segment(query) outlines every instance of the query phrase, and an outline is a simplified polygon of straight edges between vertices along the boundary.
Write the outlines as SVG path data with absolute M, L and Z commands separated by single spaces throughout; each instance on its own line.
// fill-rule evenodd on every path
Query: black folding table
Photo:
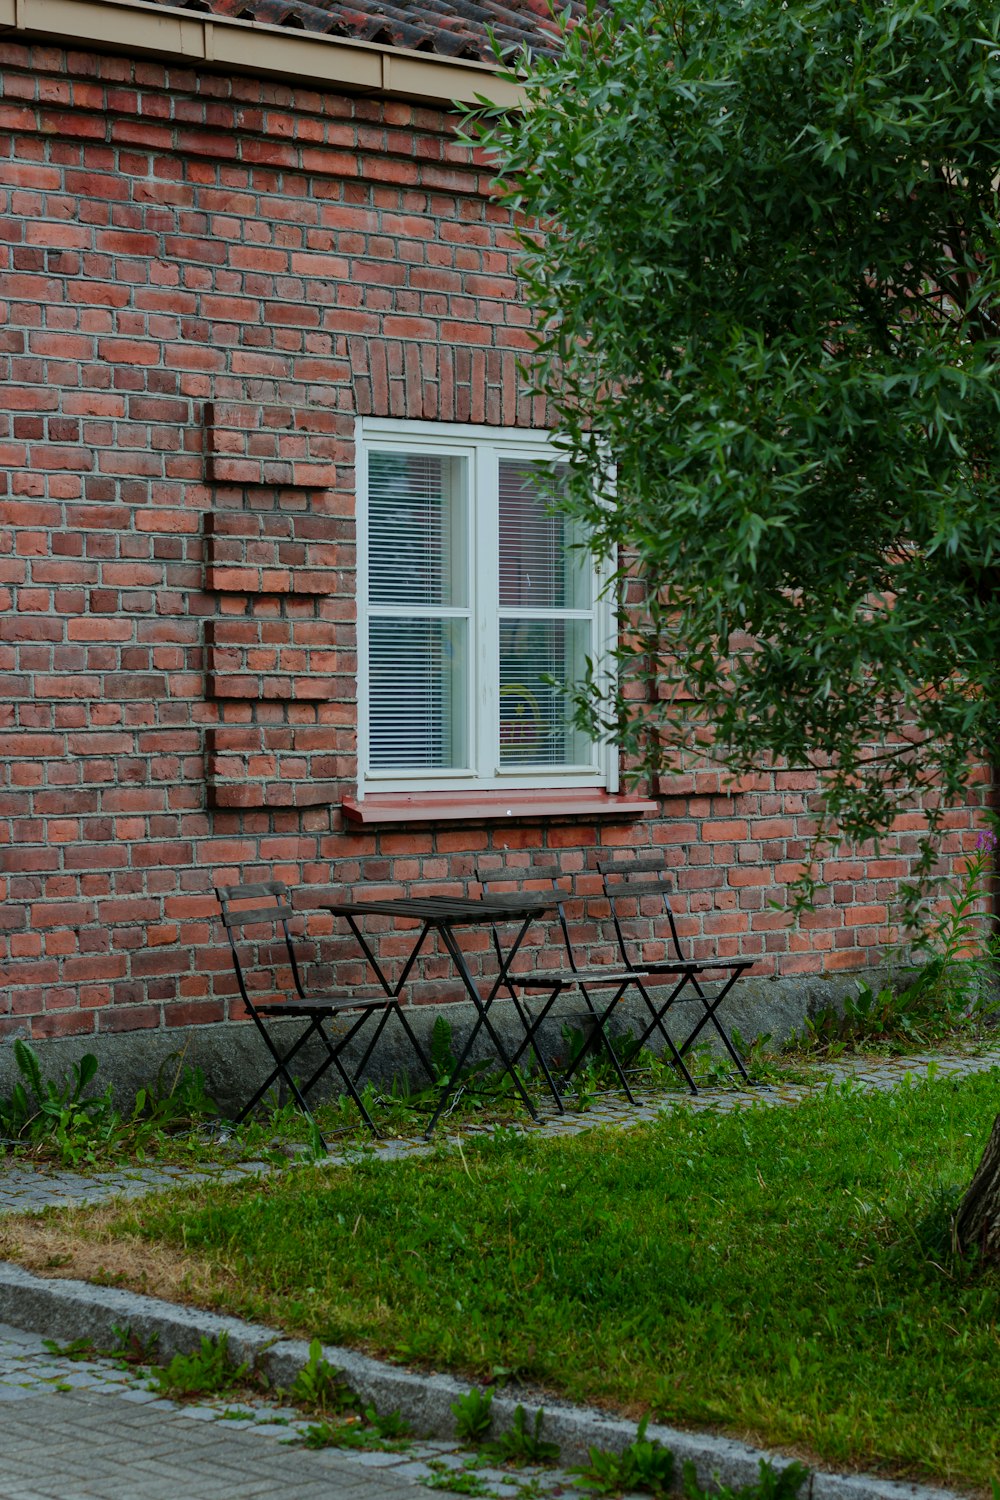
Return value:
M 480 1031 L 486 1030 L 504 1073 L 508 1074 L 531 1117 L 537 1121 L 537 1111 L 516 1070 L 515 1062 L 529 1045 L 542 1069 L 557 1106 L 562 1110 L 561 1100 L 535 1038 L 537 1023 L 531 1021 L 515 991 L 511 967 L 534 921 L 556 909 L 558 895 L 549 891 L 522 891 L 483 898 L 423 896 L 324 902 L 323 907 L 346 920 L 385 994 L 397 1002 L 429 934 L 437 932 L 476 1011 L 476 1020 L 450 1076 L 443 1087 L 425 1134 L 429 1138 L 455 1089 Z M 485 997 L 480 992 L 456 935 L 459 928 L 487 928 L 495 932 L 497 923 L 517 924 L 516 935 L 506 955 L 498 949 L 498 972 Z M 395 982 L 389 979 L 360 923 L 367 916 L 383 916 L 420 924 L 413 946 Z M 490 1018 L 490 1008 L 503 988 L 512 998 L 525 1031 L 525 1041 L 512 1061 Z

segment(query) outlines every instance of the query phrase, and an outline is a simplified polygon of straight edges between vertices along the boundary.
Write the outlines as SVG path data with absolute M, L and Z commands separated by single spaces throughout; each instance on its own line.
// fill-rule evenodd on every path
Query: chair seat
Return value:
M 616 986 L 648 978 L 648 971 L 608 966 L 602 966 L 591 969 L 575 970 L 571 968 L 551 970 L 538 970 L 529 975 L 511 975 L 511 981 L 525 989 L 550 988 L 558 985 L 566 987 L 588 986 L 594 988 Z
M 350 998 L 319 998 L 302 1001 L 275 1002 L 256 1006 L 258 1013 L 273 1016 L 277 1015 L 298 1016 L 330 1015 L 345 1011 L 354 1011 L 366 1009 L 381 1009 L 391 1003 L 384 997 L 375 997 L 368 999 Z
M 675 960 L 666 959 L 650 961 L 644 960 L 634 972 L 646 975 L 696 973 L 700 975 L 714 971 L 739 971 L 752 967 L 756 960 L 752 959 L 734 960 Z

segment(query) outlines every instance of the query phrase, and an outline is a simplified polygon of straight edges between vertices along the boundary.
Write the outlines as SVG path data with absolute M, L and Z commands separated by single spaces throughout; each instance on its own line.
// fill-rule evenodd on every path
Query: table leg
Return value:
M 422 946 L 432 926 L 430 922 L 424 922 L 414 947 L 406 961 L 399 977 L 394 986 L 390 984 L 354 916 L 348 913 L 346 919 L 356 939 L 384 992 L 389 998 L 397 1000 Z
M 501 986 L 505 986 L 514 1005 L 525 1034 L 525 1041 L 521 1044 L 511 1060 L 511 1066 L 515 1067 L 529 1045 L 545 1077 L 548 1089 L 559 1112 L 565 1113 L 562 1101 L 543 1054 L 535 1041 L 535 1033 L 546 1017 L 562 986 L 557 987 L 554 993 L 544 1005 L 539 1016 L 533 1021 L 517 992 L 516 982 L 511 979 L 510 970 L 514 960 L 529 930 L 537 919 L 537 913 L 531 913 L 524 920 L 506 958 L 503 953 L 495 921 L 491 923 L 493 943 L 499 966 L 499 974 L 484 1003 L 489 1005 L 497 995 Z
M 486 1000 L 482 999 L 454 933 L 446 923 L 441 923 L 437 929 L 448 952 L 477 1011 L 477 1019 L 441 1096 L 425 1132 L 425 1138 L 429 1139 L 455 1086 L 481 1028 L 485 1028 L 495 1049 L 504 1073 L 509 1074 L 531 1118 L 537 1123 L 538 1115 L 533 1103 L 523 1086 L 489 1017 L 488 1009 L 503 982 L 503 976 L 499 977 Z

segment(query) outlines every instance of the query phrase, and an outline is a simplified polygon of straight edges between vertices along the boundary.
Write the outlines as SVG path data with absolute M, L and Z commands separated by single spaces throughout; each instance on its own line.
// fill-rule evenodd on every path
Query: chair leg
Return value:
M 704 1013 L 680 1049 L 682 1054 L 689 1051 L 707 1023 L 710 1021 L 745 1083 L 751 1083 L 743 1062 L 716 1016 L 716 1012 L 743 971 L 732 974 L 713 1002 L 706 995 L 695 977 L 691 975 L 691 981 L 704 1007 Z
M 318 1022 L 314 1019 L 286 1054 L 279 1054 L 262 1022 L 255 1016 L 253 1018 L 269 1052 L 275 1062 L 275 1066 L 264 1082 L 236 1117 L 236 1124 L 245 1119 L 276 1081 L 280 1079 L 287 1085 L 300 1107 L 308 1111 L 302 1093 L 288 1069 L 288 1065 L 318 1028 Z
M 418 1039 L 401 1005 L 397 1002 L 391 1007 L 398 1018 L 412 1047 L 415 1052 L 429 1080 L 434 1082 L 434 1072 L 433 1067 Z
M 637 1053 L 645 1045 L 652 1035 L 653 1031 L 658 1029 L 669 1049 L 673 1065 L 680 1070 L 692 1095 L 697 1095 L 698 1090 L 683 1059 L 683 1049 L 678 1049 L 665 1025 L 665 1016 L 688 980 L 686 974 L 675 987 L 668 998 L 661 1006 L 657 1006 L 641 981 L 635 980 L 636 986 L 643 998 L 650 1012 L 652 1019 L 636 1044 Z
M 389 1010 L 388 1005 L 381 1013 L 378 1023 L 374 1030 L 372 1037 L 364 1053 L 353 1074 L 355 1084 L 360 1079 L 381 1036 L 388 1018 Z M 349 1035 L 353 1035 L 357 1027 Z M 366 1014 L 364 1019 L 368 1019 Z
M 237 1117 L 237 1122 L 244 1120 L 279 1078 L 288 1086 L 298 1106 L 311 1122 L 323 1149 L 328 1150 L 327 1143 L 320 1132 L 306 1097 L 332 1066 L 336 1069 L 348 1094 L 357 1108 L 366 1126 L 377 1137 L 379 1132 L 356 1086 L 357 1072 L 352 1079 L 339 1056 L 369 1018 L 372 1011 L 362 1011 L 348 1031 L 334 1044 L 324 1027 L 329 1015 L 315 1015 L 287 1053 L 279 1053 L 262 1021 L 255 1016 L 255 1022 L 276 1065 Z M 290 1071 L 290 1064 L 314 1035 L 322 1044 L 326 1055 L 301 1087 Z M 389 1006 L 382 1012 L 373 1045 L 386 1021 L 389 1010 Z
M 314 1033 L 326 1041 L 319 1019 L 315 1017 L 287 1053 L 279 1055 L 262 1023 L 254 1016 L 255 1021 L 276 1064 L 265 1081 L 236 1117 L 236 1123 L 241 1123 L 246 1118 L 276 1081 L 280 1079 L 287 1085 L 300 1109 L 312 1123 L 323 1151 L 329 1150 L 304 1096 L 311 1084 L 307 1084 L 306 1090 L 301 1090 L 289 1070 L 289 1064 Z
M 468 995 L 474 1002 L 478 1012 L 477 1019 L 460 1058 L 444 1090 L 425 1133 L 425 1138 L 429 1138 L 466 1060 L 480 1029 L 485 1028 L 505 1073 L 509 1075 L 533 1122 L 538 1123 L 538 1115 L 533 1103 L 511 1063 L 505 1048 L 490 1019 L 489 1005 L 480 998 L 464 955 L 451 929 L 445 925 L 440 929 L 442 940 L 458 971 Z M 499 987 L 499 981 L 491 993 L 491 998 Z
M 364 1122 L 374 1136 L 379 1137 L 379 1132 L 357 1088 L 358 1068 L 352 1077 L 341 1061 L 341 1054 L 369 1019 L 372 1011 L 363 1011 L 335 1045 L 321 1023 L 316 1027 L 328 1055 L 304 1086 L 303 1092 L 307 1094 L 331 1066 L 335 1067 L 342 1080 L 346 1090 L 360 1113 Z M 372 1046 L 384 1027 L 389 1012 L 387 1008 L 382 1011 Z
M 635 1106 L 636 1102 L 613 1046 L 605 1031 L 605 1027 L 612 1013 L 633 980 L 628 978 L 616 991 L 613 999 L 601 1013 L 595 1007 L 584 985 L 579 986 L 595 1019 L 595 1026 L 591 1037 L 585 1040 L 584 1045 L 568 1069 L 564 1071 L 559 1083 L 564 1086 L 578 1069 L 588 1053 L 597 1046 L 603 1046 L 629 1103 Z
M 512 1069 L 516 1066 L 529 1045 L 540 1066 L 555 1104 L 560 1114 L 565 1113 L 565 1108 L 548 1065 L 540 1048 L 536 1043 L 535 1036 L 564 987 L 560 981 L 543 1004 L 537 1017 L 533 1020 L 520 999 L 511 988 L 511 994 L 520 1020 L 525 1030 L 525 1039 L 511 1057 L 510 1061 Z
M 460 1055 L 456 1062 L 451 1074 L 443 1087 L 424 1134 L 424 1139 L 429 1140 L 450 1097 L 485 1019 L 479 1013 Z

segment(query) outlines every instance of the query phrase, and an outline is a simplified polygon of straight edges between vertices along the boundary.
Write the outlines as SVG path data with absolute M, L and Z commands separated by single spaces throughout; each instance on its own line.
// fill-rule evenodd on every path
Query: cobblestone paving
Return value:
M 179 1405 L 149 1389 L 148 1373 L 97 1357 L 75 1359 L 47 1350 L 41 1337 L 0 1325 L 0 1492 L 5 1500 L 243 1500 L 287 1495 L 292 1500 L 408 1500 L 460 1482 L 466 1492 L 502 1500 L 533 1500 L 561 1496 L 584 1500 L 570 1476 L 558 1470 L 512 1470 L 480 1465 L 477 1455 L 444 1442 L 414 1440 L 394 1453 L 305 1448 L 302 1436 L 316 1420 L 277 1402 L 216 1399 Z
M 136 1197 L 175 1186 L 188 1185 L 202 1181 L 226 1181 L 257 1175 L 272 1170 L 266 1163 L 254 1162 L 224 1167 L 158 1166 L 154 1168 L 129 1167 L 86 1174 L 47 1166 L 25 1165 L 15 1161 L 0 1164 L 0 1212 L 32 1212 L 48 1207 L 94 1204 L 115 1196 Z

